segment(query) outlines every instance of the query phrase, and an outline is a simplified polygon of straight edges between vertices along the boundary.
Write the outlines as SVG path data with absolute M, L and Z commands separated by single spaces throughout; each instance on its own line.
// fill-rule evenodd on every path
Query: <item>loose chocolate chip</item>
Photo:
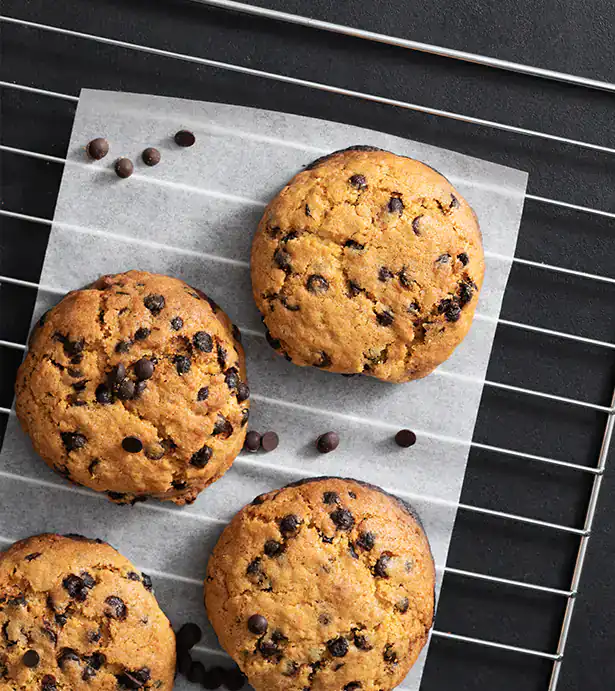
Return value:
M 142 153 L 142 159 L 144 163 L 148 166 L 154 166 L 158 164 L 161 160 L 161 156 L 160 151 L 153 147 L 147 147 Z
M 420 219 L 424 216 L 421 215 L 416 217 L 415 217 L 412 222 L 412 229 L 415 234 L 415 235 L 419 236 L 421 234 L 419 228 L 419 223 Z
M 244 450 L 254 453 L 258 451 L 260 447 L 261 443 L 261 435 L 256 431 L 252 430 L 247 432 L 244 443 Z
M 457 255 L 457 259 L 460 261 L 463 266 L 466 266 L 469 262 L 469 257 L 467 253 L 464 252 Z
M 242 410 L 241 428 L 242 427 L 244 427 L 247 423 L 249 418 L 250 412 L 248 408 Z
M 398 601 L 395 606 L 395 610 L 401 613 L 405 613 L 408 611 L 409 607 L 409 599 L 406 597 L 404 597 Z
M 416 442 L 417 437 L 415 433 L 410 430 L 406 429 L 402 429 L 396 433 L 395 437 L 395 441 L 397 445 L 403 448 L 407 448 L 413 446 Z
M 57 663 L 61 670 L 64 666 L 67 662 L 80 662 L 79 656 L 76 651 L 70 648 L 63 648 L 60 652 L 57 658 Z
M 207 386 L 200 388 L 197 394 L 197 401 L 203 401 L 207 399 L 209 395 L 209 389 Z
M 295 514 L 290 514 L 281 519 L 279 526 L 281 534 L 286 537 L 296 534 L 300 524 L 300 519 Z
M 273 257 L 275 265 L 282 270 L 287 274 L 292 272 L 291 257 L 289 253 L 279 247 L 275 252 Z
M 476 288 L 475 284 L 469 279 L 465 279 L 459 283 L 459 303 L 462 307 L 471 301 L 474 291 Z
M 404 205 L 402 200 L 398 197 L 391 197 L 388 204 L 388 211 L 392 213 L 398 213 L 401 215 L 404 209 Z
M 374 566 L 374 575 L 381 578 L 390 578 L 387 570 L 390 562 L 393 555 L 389 552 L 383 552 L 376 562 Z
M 174 135 L 174 139 L 176 144 L 181 147 L 190 147 L 194 144 L 196 140 L 195 136 L 191 131 L 185 130 L 180 130 Z
M 279 556 L 284 550 L 284 545 L 278 541 L 272 540 L 268 540 L 264 546 L 264 552 L 267 557 L 273 558 Z
M 134 170 L 134 166 L 131 160 L 125 157 L 121 157 L 115 161 L 114 168 L 116 175 L 120 178 L 124 179 L 129 177 L 133 174 Z
M 221 369 L 224 369 L 226 365 L 226 359 L 227 353 L 226 351 L 219 342 L 217 345 L 217 357 L 218 363 Z
M 124 379 L 121 383 L 117 389 L 117 395 L 120 400 L 130 400 L 134 397 L 135 393 L 135 383 L 129 379 Z
M 229 389 L 234 390 L 238 388 L 239 384 L 239 377 L 238 370 L 233 367 L 228 369 L 225 373 L 225 382 Z
M 213 342 L 212 338 L 209 334 L 204 331 L 199 331 L 194 334 L 193 339 L 193 344 L 196 349 L 202 352 L 212 352 L 213 348 Z
M 250 390 L 247 384 L 242 382 L 238 385 L 237 390 L 237 399 L 239 403 L 241 403 L 249 399 L 250 395 Z
M 82 448 L 86 445 L 87 441 L 86 437 L 80 433 L 74 432 L 61 432 L 60 435 L 64 446 L 67 452 L 71 453 L 70 452 L 78 450 Z
M 178 375 L 182 375 L 189 372 L 191 368 L 191 360 L 188 356 L 182 355 L 175 355 L 173 359 L 173 363 L 175 364 Z
M 447 321 L 452 322 L 458 321 L 461 315 L 461 309 L 459 303 L 456 298 L 448 298 L 441 301 L 438 306 L 438 312 L 444 315 Z
M 447 253 L 444 253 L 439 256 L 435 261 L 435 263 L 441 265 L 449 263 L 450 259 L 451 259 L 451 255 Z
M 327 642 L 327 647 L 332 656 L 337 657 L 343 657 L 347 654 L 349 646 L 347 640 L 343 637 L 337 637 L 339 638 L 332 639 Z
M 383 655 L 383 659 L 387 662 L 393 664 L 398 664 L 398 657 L 391 644 L 387 644 L 384 651 Z
M 355 523 L 354 518 L 349 510 L 341 508 L 339 508 L 330 514 L 331 519 L 338 529 L 348 531 L 352 529 Z
M 374 533 L 369 531 L 367 532 L 361 532 L 356 543 L 361 548 L 366 551 L 370 551 L 374 546 L 376 537 Z
M 367 181 L 365 176 L 361 174 L 354 174 L 349 178 L 349 182 L 351 186 L 355 187 L 357 189 L 362 190 L 367 187 Z
M 348 296 L 352 298 L 353 297 L 355 297 L 361 293 L 361 289 L 358 283 L 354 282 L 356 281 L 349 280 L 348 283 Z
M 124 354 L 128 352 L 129 352 L 131 345 L 132 345 L 130 341 L 122 340 L 117 343 L 115 347 L 115 351 L 118 353 L 122 353 Z
M 388 268 L 383 266 L 379 270 L 378 277 L 381 282 L 385 282 L 390 280 L 393 278 L 393 274 Z
M 382 326 L 390 326 L 394 321 L 394 315 L 390 311 L 386 310 L 382 312 L 376 313 L 376 319 L 378 323 Z
M 145 380 L 149 379 L 153 376 L 154 370 L 154 365 L 151 360 L 146 358 L 142 358 L 134 364 L 134 372 L 137 379 L 141 380 Z
M 110 596 L 105 599 L 106 606 L 104 613 L 108 618 L 116 619 L 122 621 L 126 619 L 128 614 L 126 606 L 122 599 L 116 596 Z
M 218 414 L 217 418 L 212 431 L 212 436 L 220 436 L 225 439 L 231 436 L 233 432 L 233 427 L 229 420 L 220 414 Z
M 41 556 L 42 552 L 35 552 L 25 556 L 25 560 L 29 562 L 30 562 L 36 559 Z
M 126 375 L 126 369 L 124 363 L 120 363 L 111 369 L 107 376 L 109 385 L 112 387 L 115 387 L 121 383 L 124 379 Z
M 197 644 L 202 639 L 202 632 L 199 626 L 194 623 L 190 622 L 183 625 L 178 632 L 177 635 L 176 641 L 178 649 L 182 649 L 189 650 Z
M 34 650 L 30 649 L 24 653 L 23 658 L 22 656 L 22 661 L 25 666 L 29 668 L 34 668 L 38 665 L 40 661 L 40 657 L 38 653 Z
M 407 312 L 414 315 L 418 313 L 420 310 L 420 305 L 415 301 L 414 301 L 407 306 Z
M 144 340 L 149 336 L 151 332 L 149 328 L 143 327 L 141 327 L 136 331 L 134 336 L 135 340 L 139 340 L 140 341 Z
M 329 288 L 329 283 L 322 275 L 314 274 L 308 277 L 306 284 L 307 288 L 311 293 L 318 294 L 323 294 L 327 292 Z
M 261 445 L 262 449 L 266 452 L 272 451 L 276 449 L 279 443 L 279 439 L 278 434 L 272 431 L 268 431 L 263 434 L 261 438 Z
M 457 198 L 452 194 L 451 195 L 450 209 L 458 208 L 460 205 L 460 204 Z
M 339 496 L 337 492 L 332 491 L 328 491 L 323 493 L 323 503 L 328 505 L 335 504 L 339 502 Z
M 326 368 L 331 366 L 332 362 L 331 358 L 325 351 L 321 351 L 320 358 L 318 362 L 314 363 L 314 366 L 318 368 Z
M 151 677 L 151 673 L 148 667 L 144 667 L 134 671 L 127 671 L 120 675 L 115 676 L 120 688 L 131 689 L 140 689 L 145 688 Z
M 108 154 L 109 150 L 109 144 L 107 140 L 103 138 L 95 138 L 89 142 L 86 148 L 86 152 L 89 157 L 95 160 L 100 160 Z
M 148 294 L 144 299 L 144 304 L 147 309 L 156 317 L 164 308 L 166 303 L 164 296 L 157 294 Z
M 263 616 L 259 614 L 255 614 L 250 616 L 247 623 L 248 628 L 250 632 L 256 635 L 260 635 L 265 634 L 268 628 L 268 623 L 267 619 Z
M 328 453 L 334 450 L 338 447 L 340 440 L 338 433 L 334 431 L 329 431 L 319 436 L 316 442 L 316 446 L 317 450 L 321 453 Z
M 203 447 L 192 455 L 190 462 L 191 465 L 197 468 L 204 468 L 207 464 L 213 455 L 213 451 L 211 447 L 204 445 Z
M 122 443 L 122 447 L 126 452 L 131 453 L 139 453 L 143 449 L 143 445 L 140 439 L 134 436 L 130 436 L 123 439 Z

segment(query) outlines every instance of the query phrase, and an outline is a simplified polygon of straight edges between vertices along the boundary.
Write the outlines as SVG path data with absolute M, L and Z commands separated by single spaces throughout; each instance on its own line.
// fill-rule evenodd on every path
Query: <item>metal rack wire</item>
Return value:
M 615 390 L 609 405 L 566 397 L 543 391 L 520 387 L 506 382 L 485 380 L 486 386 L 569 406 L 578 406 L 604 414 L 606 419 L 601 448 L 595 465 L 586 466 L 559 459 L 473 441 L 470 446 L 493 454 L 513 457 L 519 461 L 563 468 L 585 474 L 592 478 L 590 498 L 582 526 L 572 526 L 463 503 L 453 505 L 460 510 L 577 536 L 580 544 L 569 588 L 564 589 L 445 566 L 444 573 L 463 578 L 485 581 L 512 588 L 559 596 L 566 601 L 558 644 L 554 651 L 543 651 L 437 630 L 432 631 L 434 636 L 540 658 L 553 662 L 548 691 L 556 691 L 591 532 L 615 423 Z M 603 145 L 412 103 L 257 69 L 116 39 L 0 15 L 0 22 L 103 44 L 122 49 L 147 53 L 168 59 L 181 61 L 345 96 L 483 127 L 614 155 L 615 149 Z M 478 64 L 488 67 L 615 93 L 614 84 L 434 46 L 248 5 L 230 0 L 192 0 L 197 3 L 245 13 L 274 21 L 286 22 L 322 31 L 327 31 Z M 496 323 L 501 327 L 537 333 L 549 338 L 566 340 L 611 350 L 615 349 L 615 343 L 501 318 Z M 615 278 L 585 272 L 515 256 L 513 262 L 541 271 L 555 272 L 589 281 L 615 284 Z M 577 212 L 614 219 L 615 212 L 579 205 L 548 197 L 526 194 L 526 200 L 534 204 L 563 208 Z M 76 95 L 60 93 L 36 86 L 0 81 L 1 87 L 75 103 L 79 100 Z M 1 144 L 0 151 L 7 155 L 29 157 L 60 165 L 68 163 L 63 158 Z M 0 283 L 60 295 L 59 289 L 1 274 Z M 51 227 L 52 220 L 0 208 L 0 216 Z M 24 351 L 25 344 L 0 340 L 0 347 Z M 242 458 L 236 462 L 267 467 L 267 462 Z M 145 505 L 140 510 L 170 511 L 166 507 Z M 461 376 L 445 369 L 438 371 L 439 376 Z M 420 497 L 436 504 L 443 501 L 432 497 Z M 66 491 L 81 492 L 86 490 L 65 486 Z M 0 414 L 13 414 L 8 408 L 0 407 Z M 439 436 L 440 440 L 459 443 L 456 439 Z M 0 476 L 18 477 L 0 470 Z M 286 468 L 287 472 L 297 474 L 296 469 Z M 363 420 L 367 424 L 376 424 L 371 420 Z M 39 480 L 25 479 L 30 482 L 44 482 Z M 345 415 L 326 411 L 330 415 Z M 298 405 L 275 401 L 287 405 Z

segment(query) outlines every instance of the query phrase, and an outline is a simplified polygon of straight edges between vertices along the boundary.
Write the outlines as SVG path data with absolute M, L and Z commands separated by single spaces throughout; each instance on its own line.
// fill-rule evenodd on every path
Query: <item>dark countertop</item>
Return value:
M 103 0 L 51 3 L 40 0 L 4 0 L 4 14 L 291 75 L 615 147 L 611 126 L 615 109 L 613 95 L 512 74 L 340 36 L 227 13 L 181 1 Z M 615 168 L 610 155 L 414 113 L 405 110 L 3 24 L 1 78 L 72 94 L 84 87 L 139 91 L 276 109 L 383 130 L 527 170 L 530 174 L 529 193 L 614 211 Z M 259 4 L 382 32 L 615 82 L 615 5 L 608 1 L 548 1 L 488 2 L 484 0 L 348 3 L 259 0 Z M 569 590 L 579 538 L 564 533 L 459 511 L 448 565 Z M 485 389 L 474 440 L 587 465 L 595 465 L 606 420 L 604 413 L 490 388 Z M 615 541 L 610 507 L 615 500 L 615 467 L 606 472 L 560 682 L 559 691 L 606 689 L 615 684 L 615 665 L 610 637 L 615 599 L 609 582 Z M 480 582 L 447 575 L 438 613 L 438 629 L 548 651 L 555 651 L 565 602 L 562 597 Z M 489 379 L 607 405 L 615 382 L 614 351 L 500 326 L 489 369 Z M 591 484 L 590 475 L 476 449 L 471 451 L 462 502 L 582 527 Z M 502 311 L 506 318 L 615 343 L 613 316 L 615 286 L 515 264 Z M 613 220 L 527 201 L 516 256 L 613 277 Z M 437 638 L 433 643 L 423 683 L 423 691 L 546 691 L 551 667 L 548 661 Z M 73 104 L 5 89 L 2 93 L 2 144 L 63 156 L 71 129 Z M 3 153 L 1 173 L 3 207 L 37 216 L 52 217 L 62 167 Z M 47 228 L 4 218 L 0 235 L 0 273 L 37 282 L 45 250 Z M 32 290 L 4 285 L 0 291 L 0 339 L 24 342 L 34 297 Z M 8 406 L 19 352 L 0 348 L 0 405 Z

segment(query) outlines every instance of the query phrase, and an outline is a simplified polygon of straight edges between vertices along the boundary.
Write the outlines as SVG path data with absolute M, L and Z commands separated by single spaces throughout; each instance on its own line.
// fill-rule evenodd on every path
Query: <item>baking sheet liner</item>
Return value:
M 341 475 L 376 483 L 410 501 L 422 516 L 436 562 L 440 587 L 496 326 L 518 236 L 527 179 L 526 173 L 399 137 L 342 124 L 245 107 L 136 94 L 83 90 L 79 101 L 34 314 L 34 320 L 67 291 L 86 284 L 102 274 L 138 268 L 177 276 L 210 294 L 243 330 L 252 400 L 251 429 L 278 431 L 281 443 L 273 453 L 240 456 L 230 471 L 187 508 L 153 502 L 129 507 L 112 505 L 104 496 L 68 484 L 39 461 L 12 415 L 0 457 L 0 541 L 9 542 L 41 531 L 74 532 L 105 539 L 152 576 L 159 601 L 175 626 L 195 620 L 205 631 L 196 655 L 207 664 L 224 664 L 224 657 L 202 607 L 202 583 L 208 556 L 227 520 L 256 495 L 304 476 Z M 477 212 L 483 234 L 488 266 L 475 320 L 469 335 L 452 357 L 427 379 L 404 385 L 389 385 L 367 377 L 345 378 L 314 369 L 296 367 L 275 355 L 263 339 L 263 328 L 251 295 L 248 261 L 251 239 L 265 205 L 295 173 L 320 155 L 355 144 L 369 144 L 422 160 L 448 177 Z M 315 436 L 334 427 L 343 439 L 334 454 L 320 455 L 314 451 Z M 84 146 L 96 136 L 106 136 L 112 149 L 101 162 L 85 161 Z M 412 449 L 399 449 L 391 438 L 401 426 L 416 430 L 419 439 Z M 126 155 L 135 162 L 135 175 L 122 181 L 113 172 L 113 160 Z M 400 688 L 419 690 L 426 650 Z M 157 146 L 163 157 L 158 167 L 146 168 L 139 155 L 146 146 Z M 196 145 L 183 150 L 174 143 L 173 134 L 183 127 L 196 133 Z M 192 686 L 178 676 L 176 689 L 186 691 Z

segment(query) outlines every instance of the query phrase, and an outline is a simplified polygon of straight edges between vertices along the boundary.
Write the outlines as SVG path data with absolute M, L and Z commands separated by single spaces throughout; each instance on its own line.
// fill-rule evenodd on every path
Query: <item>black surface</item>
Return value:
M 70 3 L 5 0 L 1 9 L 9 15 L 292 75 L 604 144 L 615 145 L 613 95 L 529 78 L 333 35 L 225 13 L 178 1 L 82 0 Z M 74 94 L 82 87 L 120 89 L 250 105 L 313 116 L 387 131 L 529 170 L 531 193 L 614 210 L 615 169 L 613 156 L 417 114 L 412 112 L 17 27 L 2 26 L 1 78 Z M 267 0 L 266 5 L 402 36 L 615 81 L 613 31 L 615 8 L 610 2 L 514 2 L 487 3 L 477 0 L 368 3 L 340 3 Z M 568 589 L 579 540 L 575 536 L 460 511 L 448 560 L 452 566 Z M 615 467 L 606 475 L 559 688 L 564 691 L 612 688 L 615 678 L 611 636 L 614 600 L 610 578 L 615 539 L 610 508 L 615 498 Z M 604 414 L 486 388 L 474 440 L 590 465 L 595 464 L 605 423 Z M 503 327 L 498 328 L 488 378 L 608 405 L 614 381 L 615 352 Z M 556 650 L 564 599 L 447 576 L 437 618 L 437 629 L 550 651 Z M 475 449 L 471 454 L 462 501 L 579 527 L 583 522 L 591 484 L 588 476 Z M 516 265 L 513 270 L 503 309 L 504 318 L 615 342 L 613 323 L 614 286 Z M 613 222 L 527 201 L 517 252 L 518 256 L 613 277 Z M 432 645 L 423 684 L 424 691 L 543 691 L 548 685 L 550 662 L 437 638 Z M 4 89 L 2 93 L 2 143 L 62 156 L 66 150 L 74 107 L 70 103 Z M 61 173 L 59 165 L 3 154 L 1 199 L 5 208 L 51 218 Z M 46 228 L 3 218 L 0 233 L 0 273 L 36 282 L 43 261 Z M 0 291 L 0 338 L 24 342 L 34 297 L 32 290 L 4 285 Z M 9 406 L 19 353 L 0 348 L 0 405 Z

